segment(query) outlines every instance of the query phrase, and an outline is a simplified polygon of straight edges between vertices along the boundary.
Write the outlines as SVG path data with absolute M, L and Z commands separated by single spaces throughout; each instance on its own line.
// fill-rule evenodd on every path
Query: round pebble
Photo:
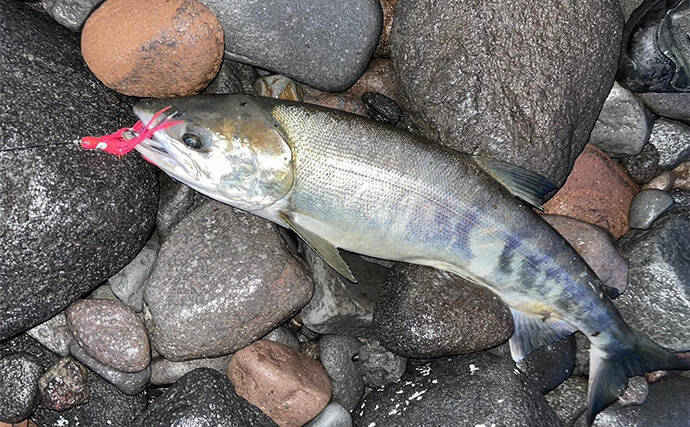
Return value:
M 39 379 L 39 387 L 42 397 L 41 405 L 46 408 L 57 411 L 63 411 L 77 405 L 85 403 L 89 400 L 90 392 L 86 368 L 70 357 L 64 357 L 57 362 L 46 371 Z
M 371 340 L 360 347 L 358 354 L 358 360 L 364 382 L 369 387 L 376 388 L 399 380 L 405 371 L 407 360 L 405 357 L 398 356 L 387 350 L 377 340 Z
M 655 189 L 648 189 L 642 191 L 635 196 L 630 207 L 630 227 L 638 229 L 645 229 L 649 228 L 656 218 L 669 208 L 674 202 L 672 196 L 668 193 L 664 191 Z
M 38 388 L 38 380 L 42 372 L 42 369 L 37 358 L 27 353 L 19 352 L 0 358 L 0 422 L 17 423 L 25 419 L 34 411 L 40 400 L 40 394 Z

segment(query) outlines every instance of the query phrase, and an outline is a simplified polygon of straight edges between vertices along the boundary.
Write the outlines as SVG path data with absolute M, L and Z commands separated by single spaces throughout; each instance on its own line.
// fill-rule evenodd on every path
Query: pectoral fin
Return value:
M 282 211 L 278 216 L 323 259 L 326 263 L 340 274 L 352 282 L 356 283 L 357 281 L 347 264 L 340 255 L 337 248 L 332 244 L 319 236 L 307 230 L 295 223 L 290 215 Z
M 539 347 L 559 341 L 567 337 L 575 331 L 576 329 L 566 322 L 562 320 L 549 318 L 545 319 L 531 315 L 515 309 L 511 307 L 514 323 L 514 333 L 509 342 L 513 360 L 517 362 Z

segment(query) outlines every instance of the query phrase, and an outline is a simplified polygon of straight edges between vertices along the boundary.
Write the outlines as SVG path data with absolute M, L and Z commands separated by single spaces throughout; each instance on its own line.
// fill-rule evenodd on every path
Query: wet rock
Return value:
M 690 93 L 662 93 L 651 92 L 647 93 L 636 93 L 636 96 L 641 99 L 645 106 L 654 113 L 660 116 L 667 118 L 686 122 L 690 121 Z
M 673 171 L 664 171 L 657 176 L 653 179 L 641 187 L 642 190 L 649 189 L 655 189 L 663 191 L 669 191 L 673 186 L 677 178 Z
M 218 94 L 241 93 L 249 95 L 254 95 L 254 82 L 259 76 L 255 68 L 249 65 L 227 59 L 223 59 L 220 70 L 215 78 L 204 90 L 204 94 Z
M 207 197 L 163 173 L 160 173 L 160 197 L 156 221 L 156 229 L 161 242 L 165 240 L 172 232 L 175 226 L 189 213 L 205 202 L 211 199 Z
M 309 358 L 284 345 L 270 341 L 260 340 L 237 352 L 228 366 L 228 376 L 233 384 L 238 395 L 242 397 L 259 408 L 279 425 L 300 426 L 315 417 L 329 402 L 331 395 L 331 387 L 325 370 L 319 362 Z
M 545 395 L 546 400 L 554 411 L 566 426 L 571 426 L 587 410 L 587 399 L 588 381 L 586 377 L 582 376 L 573 376 L 560 385 L 552 391 Z
M 305 425 L 305 427 L 352 427 L 352 418 L 349 411 L 337 403 L 335 402 L 331 402 L 312 420 Z
M 391 50 L 390 45 L 390 40 L 395 7 L 397 3 L 397 0 L 380 0 L 383 13 L 383 24 L 381 33 L 375 53 L 375 57 L 381 57 L 386 58 L 390 57 Z
M 512 317 L 506 306 L 490 291 L 468 282 L 452 274 L 428 267 L 409 264 L 400 264 L 393 268 L 379 294 L 374 314 L 373 328 L 379 341 L 387 348 L 397 354 L 409 357 L 431 357 L 474 352 L 492 347 L 507 340 L 513 333 Z
M 271 223 L 217 202 L 209 202 L 187 215 L 161 247 L 156 265 L 145 290 L 145 309 L 146 323 L 152 343 L 165 358 L 177 361 L 220 356 L 233 352 L 260 338 L 288 319 L 310 299 L 313 288 L 297 260 L 288 253 L 281 238 Z
M 67 321 L 64 312 L 60 312 L 52 318 L 28 331 L 26 333 L 53 352 L 65 357 L 69 353 L 68 346 L 72 338 L 72 336 L 67 325 Z
M 605 102 L 590 135 L 589 142 L 602 150 L 613 158 L 630 156 L 638 154 L 649 139 L 654 120 L 651 115 L 637 98 L 631 92 L 615 83 Z
M 440 0 L 430 7 L 428 3 L 409 0 L 399 0 L 396 7 L 391 42 L 395 74 L 401 90 L 403 108 L 409 111 L 425 136 L 460 151 L 495 157 L 536 172 L 559 184 L 564 182 L 578 154 L 586 143 L 601 107 L 613 83 L 620 43 L 622 18 L 618 0 L 579 2 L 577 8 L 564 7 L 561 1 L 532 2 L 526 1 L 477 3 L 465 0 Z M 573 92 L 573 86 L 583 89 Z M 600 28 L 610 29 L 605 34 Z
M 0 48 L 13 54 L 0 55 L 0 79 L 3 89 L 0 95 L 0 191 L 0 256 L 3 274 L 0 280 L 0 341 L 48 320 L 72 302 L 100 284 L 127 264 L 142 247 L 151 231 L 157 202 L 157 186 L 153 169 L 137 156 L 117 157 L 82 149 L 74 141 L 85 135 L 102 135 L 132 124 L 131 101 L 101 86 L 84 65 L 79 55 L 79 36 L 56 24 L 46 15 L 29 8 L 20 2 L 3 2 L 0 6 Z M 75 106 L 78 106 L 78 126 L 75 125 Z M 51 116 L 48 124 L 36 119 Z
M 646 401 L 648 394 L 648 385 L 644 376 L 634 376 L 636 377 L 629 378 L 627 387 L 623 394 L 619 397 L 617 402 L 622 406 L 637 405 L 641 405 Z
M 185 375 L 151 404 L 135 425 L 145 427 L 171 426 L 176 425 L 193 427 L 214 426 L 242 427 L 247 426 L 275 426 L 273 422 L 257 408 L 236 394 L 231 383 L 223 375 L 212 369 L 200 368 L 190 372 Z
M 659 152 L 660 157 L 659 162 L 659 168 L 668 170 L 672 169 L 681 163 L 690 160 L 690 127 L 682 123 L 664 119 L 658 119 L 655 123 L 650 138 L 650 142 L 656 147 Z
M 74 31 L 78 31 L 91 13 L 95 9 L 104 1 L 102 0 L 43 0 L 41 3 L 48 14 L 60 24 Z
M 219 21 L 205 5 L 195 0 L 154 0 L 143 3 L 137 0 L 108 0 L 89 17 L 82 31 L 82 54 L 87 65 L 103 84 L 118 92 L 133 96 L 162 98 L 198 94 L 213 80 L 219 70 L 223 56 L 223 30 Z M 145 25 L 142 25 L 142 16 L 146 16 Z
M 378 0 L 359 0 L 345 4 L 328 0 L 308 1 L 281 0 L 273 2 L 270 8 L 265 7 L 265 3 L 257 0 L 204 0 L 205 4 L 218 16 L 225 32 L 225 54 L 227 58 L 279 73 L 319 89 L 332 92 L 341 91 L 352 85 L 362 73 L 375 49 L 381 31 L 382 19 L 381 8 Z
M 261 339 L 273 341 L 283 344 L 298 351 L 300 350 L 300 344 L 296 336 L 286 327 L 286 326 L 282 325 L 275 329 Z
M 563 424 L 550 408 L 542 395 L 530 384 L 528 379 L 518 370 L 512 362 L 486 353 L 479 353 L 471 355 L 451 358 L 441 358 L 429 362 L 411 361 L 401 381 L 371 392 L 365 397 L 362 405 L 353 412 L 353 424 L 362 426 L 415 425 L 455 425 L 461 416 L 463 425 L 505 425 L 558 426 Z
M 137 312 L 141 312 L 143 308 L 143 296 L 144 286 L 153 269 L 160 246 L 158 235 L 155 231 L 153 235 L 133 260 L 119 272 L 109 279 L 108 282 L 113 293 L 118 299 Z
M 66 312 L 68 326 L 76 341 L 89 355 L 101 363 L 120 371 L 127 372 L 139 372 L 148 366 L 151 358 L 150 347 L 146 331 L 141 321 L 134 311 L 118 300 L 80 300 L 71 305 Z
M 650 189 L 642 191 L 636 195 L 631 204 L 630 209 L 630 227 L 637 229 L 645 229 L 649 228 L 656 218 L 669 208 L 674 202 L 672 196 L 667 192 L 659 190 Z
M 652 143 L 647 143 L 639 154 L 629 157 L 623 158 L 622 162 L 630 177 L 638 183 L 641 184 L 646 183 L 656 176 L 659 170 L 659 164 L 660 154 L 656 147 Z
M 365 385 L 360 367 L 358 352 L 362 344 L 357 338 L 347 336 L 331 335 L 326 335 L 319 340 L 320 359 L 329 377 L 332 389 L 332 401 L 336 402 L 349 411 L 353 410 L 359 403 L 365 391 Z
M 0 421 L 11 423 L 19 422 L 29 417 L 40 401 L 40 395 L 38 387 L 38 380 L 43 370 L 37 359 L 31 355 L 23 352 L 19 352 L 0 358 Z
M 401 120 L 403 112 L 396 102 L 386 96 L 379 93 L 371 92 L 365 92 L 361 97 L 365 110 L 370 118 L 376 121 L 392 125 L 396 124 Z
M 315 339 L 309 339 L 300 343 L 300 352 L 306 356 L 312 359 L 316 360 L 320 360 L 321 357 L 320 352 L 319 342 Z
M 532 383 L 542 394 L 546 394 L 557 387 L 570 377 L 573 372 L 575 366 L 576 346 L 575 338 L 572 336 L 564 340 L 545 346 L 540 347 L 531 353 L 526 357 L 517 363 L 517 367 L 529 378 Z
M 161 357 L 154 360 L 151 365 L 152 369 L 150 383 L 154 385 L 166 385 L 176 383 L 181 377 L 194 370 L 200 368 L 206 368 L 213 369 L 225 375 L 229 363 L 232 358 L 232 354 L 214 358 L 196 359 L 179 362 L 171 361 Z
M 396 355 L 386 349 L 377 341 L 373 340 L 367 342 L 361 346 L 358 352 L 358 361 L 362 374 L 362 378 L 367 386 L 374 388 L 380 387 L 399 380 L 405 371 L 407 359 Z
M 88 382 L 87 370 L 80 363 L 69 357 L 64 357 L 57 362 L 47 371 L 41 376 L 38 383 L 40 392 L 42 397 L 41 404 L 44 407 L 56 411 L 63 411 L 72 407 L 88 402 L 90 393 Z
M 544 206 L 544 213 L 568 216 L 592 224 L 600 226 L 609 231 L 616 239 L 629 231 L 628 216 L 629 207 L 633 197 L 639 190 L 638 186 L 626 173 L 622 166 L 609 158 L 600 150 L 589 144 L 578 158 L 565 184 Z
M 690 191 L 690 162 L 685 162 L 676 167 L 673 171 L 672 174 L 676 179 L 673 180 L 672 184 L 675 188 L 683 190 Z

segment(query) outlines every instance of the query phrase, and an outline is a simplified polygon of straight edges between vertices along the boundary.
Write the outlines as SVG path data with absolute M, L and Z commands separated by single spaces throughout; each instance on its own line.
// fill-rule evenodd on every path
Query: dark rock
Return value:
M 102 0 L 42 0 L 42 4 L 48 14 L 60 24 L 74 31 L 78 31 L 91 13 L 95 9 L 104 1 Z
M 552 391 L 545 395 L 546 400 L 554 411 L 564 423 L 565 425 L 570 426 L 587 410 L 587 401 L 588 381 L 586 377 L 582 376 L 573 376 L 560 385 Z
M 622 159 L 622 163 L 625 167 L 629 175 L 638 183 L 642 184 L 648 182 L 656 176 L 659 169 L 660 154 L 657 148 L 651 143 L 647 143 L 639 154 Z
M 219 18 L 225 32 L 225 54 L 227 58 L 277 72 L 319 89 L 332 92 L 341 91 L 352 85 L 363 72 L 376 47 L 382 25 L 382 12 L 378 0 L 361 0 L 345 3 L 322 0 L 300 1 L 286 0 L 274 1 L 268 9 L 263 1 L 256 0 L 203 0 Z
M 655 123 L 651 133 L 649 142 L 653 144 L 659 152 L 659 168 L 668 170 L 672 169 L 681 163 L 690 159 L 690 126 L 677 122 L 665 119 L 658 119 Z
M 19 352 L 26 353 L 33 356 L 39 363 L 44 371 L 50 368 L 59 358 L 59 357 L 27 334 L 22 334 L 0 343 L 0 357 L 5 357 Z
M 371 392 L 365 397 L 362 405 L 353 412 L 354 425 L 365 426 L 377 425 L 382 426 L 481 425 L 502 425 L 561 426 L 561 422 L 542 396 L 512 362 L 486 353 L 477 353 L 472 355 L 450 358 L 442 358 L 429 362 L 411 361 L 401 381 Z
M 370 118 L 376 121 L 392 125 L 396 124 L 401 120 L 403 112 L 396 102 L 381 93 L 367 92 L 360 96 L 366 111 Z
M 208 202 L 185 217 L 161 248 L 155 268 L 146 287 L 144 311 L 151 341 L 158 351 L 167 359 L 178 361 L 221 356 L 235 351 L 260 338 L 288 319 L 310 299 L 312 291 L 312 285 L 297 260 L 286 251 L 285 244 L 271 223 L 217 202 Z
M 534 385 L 542 394 L 546 394 L 557 387 L 570 377 L 573 372 L 575 366 L 576 352 L 576 345 L 575 338 L 572 336 L 564 340 L 545 346 L 540 347 L 531 353 L 526 357 L 517 363 L 517 367 L 529 378 Z
M 57 411 L 63 411 L 72 407 L 86 403 L 89 399 L 88 375 L 86 369 L 80 363 L 69 357 L 64 357 L 57 362 L 39 378 L 39 388 L 42 396 L 41 405 L 46 408 Z
M 207 197 L 163 173 L 160 173 L 160 195 L 159 204 L 156 221 L 156 227 L 161 242 L 167 239 L 172 232 L 175 226 L 189 213 L 205 202 L 211 199 Z
M 223 426 L 232 427 L 259 426 L 275 426 L 273 422 L 257 408 L 236 394 L 232 385 L 225 376 L 212 369 L 200 368 L 186 374 L 180 380 L 167 390 L 149 406 L 145 413 L 138 419 L 136 425 L 144 427 L 171 426 L 176 425 L 188 427 Z
M 407 359 L 396 355 L 386 349 L 377 341 L 373 340 L 367 342 L 361 346 L 358 352 L 358 361 L 364 382 L 368 387 L 377 388 L 399 380 L 405 371 Z
M 622 32 L 622 14 L 617 0 L 579 2 L 577 7 L 564 7 L 561 1 L 474 2 L 467 0 L 440 0 L 433 3 L 399 0 L 396 8 L 391 39 L 394 68 L 403 98 L 402 106 L 411 113 L 425 136 L 460 151 L 491 156 L 537 172 L 558 184 L 563 184 L 576 158 L 586 143 L 601 107 L 613 83 Z
M 626 22 L 632 13 L 642 4 L 643 4 L 645 0 L 619 0 L 624 16 Z
M 135 258 L 121 270 L 107 281 L 112 292 L 118 299 L 137 312 L 141 312 L 143 308 L 143 296 L 144 286 L 154 267 L 160 247 L 158 233 L 154 232 L 152 236 Z
M 304 426 L 307 427 L 352 427 L 352 418 L 350 412 L 339 404 L 335 402 L 331 402 L 321 411 L 322 412 Z
M 0 6 L 0 50 L 0 80 L 3 88 L 0 94 L 0 219 L 0 268 L 3 272 L 0 282 L 0 340 L 18 334 L 52 317 L 73 301 L 97 286 L 125 266 L 143 246 L 152 229 L 157 201 L 157 185 L 152 167 L 135 155 L 121 158 L 80 148 L 74 141 L 85 135 L 102 135 L 132 124 L 129 99 L 113 93 L 99 83 L 86 68 L 80 56 L 78 35 L 56 24 L 48 16 L 16 2 L 2 2 Z
M 162 357 L 153 360 L 151 367 L 152 369 L 150 383 L 154 385 L 166 385 L 175 383 L 184 375 L 198 368 L 205 368 L 214 369 L 225 376 L 229 362 L 232 358 L 232 353 L 221 357 L 213 358 L 195 359 L 187 361 L 177 362 L 168 360 Z
M 358 359 L 358 352 L 362 344 L 357 338 L 347 336 L 327 335 L 319 340 L 320 359 L 330 379 L 332 388 L 332 401 L 336 402 L 349 411 L 353 410 L 359 403 L 365 391 L 365 385 L 362 378 L 362 373 Z
M 648 93 L 637 93 L 635 94 L 644 104 L 647 108 L 657 115 L 671 119 L 687 122 L 690 122 L 690 93 L 662 93 L 650 92 Z
M 673 197 L 668 192 L 652 189 L 643 190 L 634 197 L 630 207 L 630 227 L 637 229 L 648 229 L 654 221 L 674 203 Z
M 299 340 L 286 326 L 282 325 L 275 329 L 263 337 L 262 339 L 273 341 L 277 342 L 292 348 L 298 351 L 300 350 L 300 345 Z
M 576 341 L 576 353 L 575 370 L 575 374 L 580 375 L 589 376 L 589 371 L 590 351 L 591 345 L 589 341 L 586 336 L 578 331 L 576 331 L 573 335 Z
M 40 394 L 38 386 L 38 382 L 43 370 L 37 359 L 30 354 L 19 352 L 0 358 L 0 422 L 17 423 L 29 417 L 40 401 Z
M 253 96 L 254 92 L 253 86 L 256 79 L 259 75 L 254 67 L 225 58 L 222 63 L 220 70 L 215 78 L 206 88 L 203 93 L 206 94 L 220 94 L 241 93 Z
M 299 351 L 308 357 L 315 360 L 320 360 L 320 352 L 319 341 L 312 339 L 304 341 L 300 341 L 300 349 Z
M 492 347 L 507 340 L 513 333 L 512 317 L 507 307 L 491 292 L 449 273 L 428 267 L 409 264 L 401 264 L 392 269 L 379 295 L 374 315 L 373 328 L 376 332 L 376 337 L 384 346 L 397 354 L 409 357 L 431 357 L 474 352 Z
M 67 321 L 64 312 L 60 312 L 52 318 L 28 331 L 26 333 L 51 351 L 60 355 L 65 356 L 69 354 L 68 346 L 72 338 L 72 336 L 67 325 Z

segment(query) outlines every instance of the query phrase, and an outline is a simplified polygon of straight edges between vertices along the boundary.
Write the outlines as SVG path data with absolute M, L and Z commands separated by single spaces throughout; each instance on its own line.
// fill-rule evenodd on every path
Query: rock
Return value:
M 271 97 L 281 99 L 302 102 L 304 97 L 304 89 L 302 85 L 287 77 L 280 75 L 268 75 L 257 78 L 254 83 L 254 91 L 258 96 Z
M 320 360 L 321 356 L 320 354 L 319 341 L 312 339 L 308 340 L 300 343 L 300 352 L 306 356 L 312 359 L 316 360 Z
M 392 125 L 396 124 L 401 120 L 403 113 L 401 109 L 396 102 L 384 95 L 374 92 L 365 92 L 361 97 L 365 110 L 370 118 L 376 121 Z
M 62 411 L 88 402 L 90 393 L 86 368 L 70 357 L 64 357 L 57 362 L 47 371 L 41 376 L 38 383 L 40 392 L 42 397 L 41 404 L 44 407 L 56 411 Z
M 586 223 L 573 218 L 557 215 L 544 215 L 541 217 L 560 233 L 578 253 L 607 287 L 617 291 L 612 297 L 624 292 L 628 279 L 628 261 L 623 257 L 610 233 L 601 227 Z
M 155 231 L 153 235 L 133 260 L 119 272 L 109 279 L 108 282 L 113 293 L 118 299 L 137 312 L 141 312 L 143 308 L 143 296 L 144 286 L 154 267 L 160 246 L 158 235 Z
M 573 372 L 575 364 L 576 350 L 576 345 L 575 338 L 572 336 L 564 340 L 545 346 L 540 347 L 531 353 L 526 357 L 517 363 L 517 367 L 530 379 L 532 383 L 543 395 L 553 390 L 569 378 Z
M 319 105 L 327 108 L 336 109 L 363 116 L 367 115 L 366 114 L 364 107 L 359 97 L 350 95 L 349 92 L 337 93 L 332 93 L 320 91 L 306 86 L 302 86 L 303 96 L 303 102 Z
M 329 377 L 332 390 L 332 401 L 336 402 L 349 411 L 353 410 L 359 403 L 365 392 L 365 384 L 362 378 L 358 356 L 358 352 L 362 344 L 357 338 L 337 335 L 326 335 L 319 340 L 320 359 Z
M 678 166 L 673 170 L 672 174 L 676 179 L 670 184 L 677 188 L 683 190 L 690 191 L 690 162 L 684 162 Z
M 253 86 L 255 81 L 259 76 L 255 68 L 249 65 L 233 61 L 229 59 L 224 59 L 221 65 L 220 70 L 215 78 L 204 90 L 204 94 L 218 94 L 241 93 L 253 96 L 254 92 Z
M 652 189 L 643 190 L 636 195 L 633 200 L 630 207 L 630 227 L 637 229 L 648 229 L 654 221 L 674 203 L 672 196 L 668 192 Z
M 494 157 L 541 174 L 559 185 L 564 182 L 578 154 L 586 143 L 601 107 L 613 83 L 620 46 L 622 17 L 618 0 L 578 2 L 578 7 L 564 7 L 561 1 L 474 2 L 467 0 L 437 0 L 430 8 L 428 3 L 409 0 L 399 0 L 396 7 L 391 42 L 395 74 L 401 90 L 403 108 L 409 112 L 426 137 L 460 151 Z M 605 34 L 600 28 L 608 28 Z
M 672 169 L 681 163 L 690 160 L 690 126 L 677 122 L 665 119 L 658 119 L 655 123 L 649 141 L 656 147 L 659 152 L 660 157 L 659 162 L 659 168 L 667 170 Z
M 212 369 L 204 368 L 199 368 L 188 373 L 153 402 L 139 419 L 135 425 L 144 427 L 183 426 L 195 427 L 212 426 L 242 427 L 247 426 L 276 426 L 273 422 L 257 408 L 236 394 L 231 383 L 223 375 Z
M 213 358 L 197 359 L 179 362 L 171 361 L 161 357 L 153 360 L 151 367 L 152 369 L 150 383 L 154 385 L 166 385 L 176 383 L 181 377 L 194 370 L 200 368 L 206 368 L 213 369 L 225 375 L 229 363 L 232 358 L 232 353 L 221 357 Z
M 636 8 L 637 9 L 645 0 L 619 0 L 624 16 L 626 22 L 629 18 Z
M 676 189 L 671 190 L 671 195 L 674 199 L 675 203 L 686 207 L 690 207 L 690 191 L 686 191 L 681 189 Z
M 203 4 L 195 0 L 153 0 L 143 3 L 137 0 L 108 0 L 91 15 L 84 25 L 81 44 L 83 57 L 88 66 L 103 84 L 116 91 L 132 96 L 160 98 L 198 94 L 213 80 L 219 70 L 223 56 L 223 30 L 217 17 Z
M 68 345 L 73 338 L 67 326 L 67 321 L 64 312 L 60 312 L 52 318 L 28 331 L 26 333 L 53 352 L 65 357 L 69 354 Z
M 373 328 L 379 341 L 387 348 L 397 354 L 409 357 L 431 357 L 474 352 L 492 347 L 507 340 L 513 333 L 512 317 L 508 309 L 491 291 L 472 284 L 455 275 L 428 267 L 401 263 L 392 269 L 379 295 L 374 313 Z
M 427 362 L 411 360 L 401 381 L 370 392 L 364 399 L 362 405 L 353 412 L 354 424 L 360 426 L 409 426 L 459 425 L 459 418 L 462 425 L 505 425 L 558 426 L 563 424 L 548 405 L 543 396 L 530 384 L 528 379 L 518 370 L 512 362 L 486 353 L 477 353 L 472 355 L 450 358 L 442 358 Z
M 11 339 L 1 342 L 0 343 L 0 359 L 18 353 L 25 353 L 34 357 L 44 371 L 50 368 L 53 364 L 59 360 L 59 356 L 56 355 L 27 334 L 21 334 Z
M 20 2 L 3 2 L 0 6 L 0 50 L 11 53 L 0 55 L 0 80 L 3 88 L 0 94 L 0 199 L 0 255 L 3 274 L 0 280 L 0 341 L 50 319 L 72 302 L 100 284 L 127 264 L 142 247 L 152 230 L 157 200 L 157 185 L 153 169 L 137 156 L 117 157 L 82 149 L 73 142 L 83 135 L 101 135 L 132 124 L 131 101 L 101 86 L 79 59 L 78 35 L 56 24 L 46 15 L 29 8 Z M 49 124 L 38 124 L 37 118 L 51 116 Z M 78 105 L 78 120 L 74 116 Z
M 362 378 L 367 386 L 376 388 L 398 381 L 405 371 L 407 360 L 406 358 L 398 356 L 387 350 L 377 341 L 369 341 L 362 345 L 358 352 L 358 361 L 362 374 Z
M 335 402 L 331 402 L 321 411 L 322 412 L 304 426 L 307 427 L 352 427 L 352 418 L 349 411 L 337 403 Z
M 286 426 L 301 426 L 316 416 L 329 402 L 331 395 L 331 387 L 325 370 L 319 362 L 309 358 L 284 345 L 270 341 L 260 340 L 237 352 L 228 366 L 228 376 L 233 384 L 238 395 L 242 397 L 259 408 L 278 424 Z
M 145 290 L 145 308 L 146 324 L 152 343 L 164 358 L 176 361 L 222 356 L 233 352 L 260 338 L 288 319 L 310 299 L 313 288 L 298 261 L 286 251 L 285 244 L 270 222 L 214 201 L 204 204 L 182 220 L 161 247 L 156 265 Z
M 256 0 L 203 0 L 218 17 L 225 32 L 225 54 L 227 58 L 279 73 L 321 90 L 332 92 L 342 91 L 352 85 L 363 72 L 375 48 L 381 31 L 382 15 L 379 0 L 358 0 L 346 4 L 327 0 L 309 1 L 280 0 L 272 2 L 271 7 L 266 7 L 264 2 Z
M 40 401 L 40 395 L 38 387 L 38 382 L 43 370 L 37 359 L 31 355 L 23 352 L 19 352 L 0 358 L 0 421 L 11 423 L 19 422 L 29 417 Z
M 642 104 L 631 92 L 615 82 L 606 100 L 590 135 L 589 142 L 602 150 L 610 156 L 615 158 L 636 155 L 641 151 L 649 139 L 654 120 L 651 115 Z
M 576 351 L 575 374 L 580 375 L 588 376 L 589 374 L 590 349 L 591 345 L 588 338 L 584 337 L 586 336 L 578 331 L 576 331 L 573 335 L 576 341 Z
M 383 24 L 381 33 L 375 53 L 375 57 L 381 57 L 386 58 L 390 57 L 391 50 L 390 45 L 390 39 L 393 21 L 395 7 L 397 3 L 397 0 L 380 0 L 383 12 Z
M 587 399 L 588 381 L 586 377 L 580 376 L 572 376 L 552 391 L 545 395 L 546 400 L 554 411 L 566 426 L 571 426 L 587 410 Z
M 664 171 L 647 183 L 641 187 L 642 190 L 649 189 L 655 189 L 663 191 L 669 191 L 673 186 L 677 178 L 674 172 L 670 171 Z
M 100 362 L 89 355 L 76 341 L 72 341 L 69 347 L 71 355 L 77 360 L 88 367 L 102 378 L 116 387 L 124 394 L 132 396 L 137 395 L 144 391 L 150 380 L 152 371 L 150 366 L 138 372 L 124 372 L 113 368 Z
M 396 81 L 392 61 L 387 59 L 379 58 L 374 58 L 368 65 L 364 73 L 351 88 L 347 90 L 344 94 L 354 99 L 360 100 L 363 94 L 370 92 L 374 92 L 382 94 L 390 98 L 396 102 L 401 102 L 400 94 L 400 90 Z
M 68 326 L 76 341 L 88 354 L 99 362 L 120 371 L 132 373 L 141 371 L 149 365 L 151 358 L 150 347 L 146 331 L 141 321 L 134 311 L 118 300 L 81 300 L 74 303 L 67 309 L 66 314 Z
M 314 283 L 314 293 L 309 303 L 301 309 L 301 318 L 304 325 L 311 330 L 320 334 L 336 334 L 356 336 L 367 336 L 372 334 L 370 329 L 374 310 L 375 299 L 387 274 L 388 270 L 380 265 L 364 261 L 358 255 L 346 252 L 340 252 L 344 259 L 357 279 L 358 283 L 352 283 L 343 277 L 324 262 L 322 258 L 306 245 L 301 245 Z
M 298 340 L 292 332 L 286 326 L 282 325 L 275 329 L 263 337 L 262 339 L 277 342 L 284 345 L 294 349 L 298 351 L 300 350 L 300 344 Z
M 623 394 L 619 397 L 617 402 L 622 406 L 637 405 L 641 405 L 646 401 L 648 394 L 648 385 L 644 376 L 635 376 L 630 378 L 629 378 L 627 387 Z
M 160 173 L 160 197 L 156 222 L 156 228 L 161 242 L 167 239 L 172 232 L 175 226 L 189 213 L 205 202 L 211 199 L 207 197 L 163 173 Z
M 657 175 L 659 168 L 659 164 L 660 154 L 656 147 L 651 143 L 647 143 L 639 154 L 629 157 L 623 158 L 622 162 L 630 177 L 638 183 L 642 184 L 647 182 Z
M 678 326 L 689 324 L 690 302 L 687 298 L 690 288 L 690 260 L 687 255 L 690 242 L 690 204 L 685 205 L 680 204 L 669 209 L 666 213 L 656 220 L 648 230 L 634 230 L 625 235 L 619 242 L 620 249 L 630 261 L 629 282 L 626 292 L 614 302 L 630 327 L 648 336 L 660 345 L 679 350 L 685 350 L 690 338 L 690 328 Z
M 98 7 L 104 0 L 42 0 L 42 5 L 48 14 L 60 24 L 74 31 L 79 31 L 82 26 L 92 11 Z
M 88 295 L 87 299 L 106 300 L 114 300 L 119 301 L 118 299 L 112 291 L 110 286 L 107 282 L 96 288 L 96 289 Z
M 690 121 L 690 93 L 665 93 L 650 92 L 646 93 L 637 93 L 635 94 L 644 104 L 647 108 L 657 115 L 670 119 L 678 120 L 686 122 Z
M 609 231 L 615 238 L 619 238 L 629 230 L 628 213 L 632 199 L 639 190 L 638 186 L 626 173 L 623 167 L 609 158 L 600 150 L 589 144 L 576 160 L 575 165 L 565 184 L 544 206 L 544 213 L 562 215 L 578 219 L 585 222 L 603 227 Z

